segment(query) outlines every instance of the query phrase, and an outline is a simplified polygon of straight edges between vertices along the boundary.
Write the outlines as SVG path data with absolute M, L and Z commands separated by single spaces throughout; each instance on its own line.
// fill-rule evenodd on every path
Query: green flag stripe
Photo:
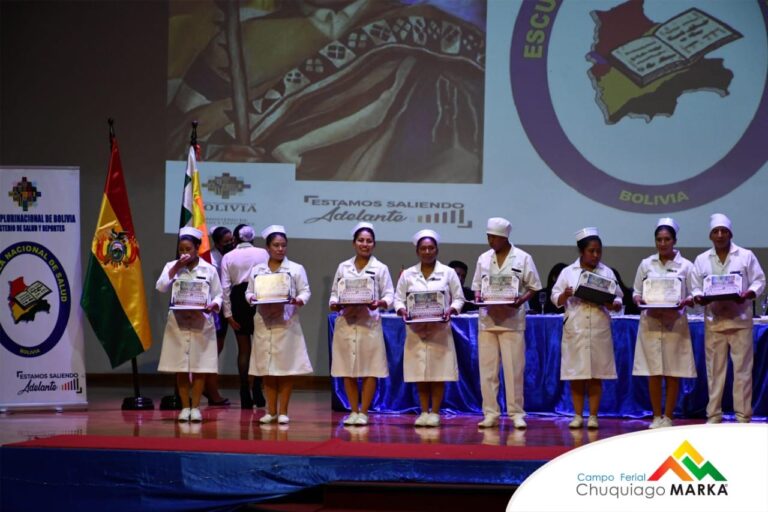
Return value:
M 187 225 L 192 218 L 192 212 L 190 211 L 186 208 L 182 208 L 181 210 L 180 223 L 180 227 L 183 227 Z
M 81 299 L 81 305 L 95 332 L 106 352 L 113 368 L 142 353 L 144 349 L 138 336 L 127 316 L 112 285 L 96 257 L 91 253 L 85 277 L 83 293 Z

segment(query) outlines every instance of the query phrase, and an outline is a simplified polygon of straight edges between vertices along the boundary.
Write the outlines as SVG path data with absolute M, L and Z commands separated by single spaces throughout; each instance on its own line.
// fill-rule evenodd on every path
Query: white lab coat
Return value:
M 617 378 L 614 356 L 610 314 L 603 305 L 597 305 L 571 295 L 566 301 L 561 349 L 561 380 L 608 379 Z M 551 300 L 556 306 L 559 297 L 569 285 L 575 290 L 582 270 L 578 258 L 574 263 L 563 269 L 552 289 Z M 616 280 L 614 272 L 606 265 L 600 262 L 593 273 Z M 623 295 L 621 290 L 617 285 L 615 303 L 621 304 Z
M 735 301 L 716 301 L 707 305 L 705 311 L 705 352 L 709 400 L 706 413 L 708 418 L 716 418 L 722 416 L 722 398 L 725 381 L 729 350 L 734 369 L 733 390 L 733 407 L 738 420 L 750 421 L 752 413 L 753 328 L 752 317 L 752 300 L 746 300 L 740 304 Z M 744 291 L 752 289 L 757 297 L 762 294 L 766 285 L 765 275 L 754 253 L 731 242 L 725 262 L 721 262 L 714 248 L 704 252 L 695 259 L 692 278 L 693 296 L 703 295 L 703 280 L 708 275 L 722 275 L 736 273 L 742 276 L 742 287 Z
M 660 375 L 685 378 L 693 378 L 697 376 L 693 354 L 690 332 L 685 308 L 679 309 L 643 309 L 640 318 L 632 374 L 640 376 L 656 376 Z M 642 297 L 643 281 L 649 277 L 678 277 L 682 283 L 682 299 L 691 298 L 691 277 L 694 265 L 677 251 L 675 257 L 663 264 L 657 253 L 642 260 L 638 268 L 634 283 L 634 297 Z
M 483 276 L 510 275 L 516 275 L 519 280 L 518 296 L 531 291 L 542 289 L 540 278 L 532 258 L 527 252 L 512 246 L 502 265 L 498 265 L 495 251 L 491 249 L 480 255 L 477 262 L 471 288 L 475 292 L 481 292 L 481 283 Z M 479 311 L 479 330 L 499 332 L 510 331 L 525 331 L 525 304 L 517 308 L 513 308 L 505 306 L 493 307 L 482 307 Z
M 313 372 L 299 318 L 297 306 L 288 304 L 265 304 L 258 306 L 254 317 L 254 329 L 249 374 L 257 376 L 280 376 L 308 374 Z M 296 294 L 296 299 L 301 299 L 306 305 L 311 295 L 307 277 L 303 266 L 284 258 L 276 272 L 270 270 L 267 263 L 260 263 L 252 268 L 245 296 L 249 302 L 255 299 L 254 276 L 283 272 L 290 274 Z
M 163 340 L 158 371 L 167 372 L 218 373 L 218 357 L 214 313 L 186 310 L 169 310 Z M 186 280 L 204 279 L 209 283 L 210 297 L 208 302 L 222 305 L 222 289 L 216 268 L 200 258 L 197 265 L 193 269 L 183 268 L 171 279 L 168 272 L 177 260 L 166 263 L 156 285 L 157 290 L 164 293 L 169 291 L 175 279 Z
M 374 377 L 383 378 L 389 376 L 385 345 L 379 309 L 371 310 L 366 306 L 345 306 L 336 319 L 332 347 L 332 355 L 331 376 L 336 377 Z M 387 310 L 392 305 L 394 298 L 394 291 L 388 267 L 372 256 L 361 271 L 357 270 L 354 257 L 339 264 L 333 282 L 329 304 L 338 303 L 338 283 L 343 278 L 356 278 L 371 276 L 375 281 L 378 295 L 377 299 L 385 301 Z
M 404 382 L 425 382 L 458 381 L 458 371 L 456 353 L 450 322 L 407 324 L 406 329 L 406 337 L 404 351 Z M 408 291 L 445 291 L 449 293 L 450 307 L 460 312 L 465 301 L 461 285 L 457 275 L 453 269 L 437 261 L 433 272 L 428 279 L 423 276 L 420 263 L 404 270 L 397 283 L 394 307 L 396 311 L 404 308 Z

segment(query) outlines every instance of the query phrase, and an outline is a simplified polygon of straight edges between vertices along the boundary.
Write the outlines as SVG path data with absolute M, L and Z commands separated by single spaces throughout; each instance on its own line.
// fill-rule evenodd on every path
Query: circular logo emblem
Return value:
M 10 309 L 10 315 L 4 310 L 2 318 L 11 318 L 7 327 L 0 321 L 0 344 L 13 354 L 22 357 L 38 357 L 50 351 L 60 340 L 67 326 L 71 308 L 71 295 L 68 280 L 62 264 L 51 251 L 44 246 L 34 242 L 25 241 L 12 244 L 0 252 L 0 282 L 9 288 L 5 307 Z M 51 332 L 38 343 L 30 346 L 14 341 L 13 336 L 21 340 L 20 326 L 25 326 L 29 330 L 25 336 L 39 333 L 40 327 L 29 328 L 30 324 L 34 326 L 37 316 L 48 314 L 52 309 L 57 316 L 48 323 Z M 17 258 L 35 258 L 32 264 L 20 265 L 13 261 Z M 47 301 L 54 296 L 57 303 L 53 306 Z M 29 269 L 29 275 L 24 274 Z
M 743 127 L 717 126 L 722 121 L 703 115 L 703 121 L 687 123 L 692 130 L 705 122 L 712 127 L 712 133 L 741 131 L 717 158 L 704 163 L 695 174 L 673 182 L 656 177 L 664 184 L 635 183 L 622 177 L 622 162 L 586 157 L 569 136 L 557 116 L 572 114 L 575 109 L 562 106 L 573 98 L 559 96 L 553 104 L 552 89 L 563 91 L 572 85 L 550 81 L 550 73 L 556 73 L 551 45 L 555 20 L 564 5 L 575 6 L 579 3 L 523 2 L 515 22 L 510 55 L 510 78 L 513 97 L 524 130 L 540 157 L 557 176 L 575 190 L 597 202 L 626 211 L 645 213 L 659 213 L 685 210 L 706 204 L 731 192 L 761 169 L 768 160 L 768 89 L 764 86 L 755 101 L 756 108 Z M 627 2 L 602 12 L 593 11 L 595 41 L 585 40 L 583 54 L 592 66 L 587 74 L 580 75 L 586 81 L 592 80 L 606 124 L 611 128 L 625 117 L 645 117 L 648 125 L 655 121 L 654 117 L 674 117 L 678 98 L 687 93 L 702 94 L 714 88 L 722 98 L 730 95 L 728 88 L 734 75 L 722 59 L 704 58 L 709 51 L 741 42 L 748 51 L 756 39 L 729 26 L 705 8 L 681 9 L 662 20 L 649 20 L 643 12 L 643 2 Z M 641 37 L 683 25 L 688 16 L 722 30 L 723 39 L 716 43 L 700 42 L 701 52 L 690 57 L 681 68 L 670 68 L 666 75 L 657 70 L 653 73 L 633 68 L 631 59 L 642 44 Z M 637 155 L 646 155 L 645 169 L 653 169 L 659 162 L 652 143 L 627 137 L 619 140 L 619 145 L 634 146 Z M 762 30 L 768 30 L 768 3 L 746 4 L 746 8 L 756 4 L 763 18 L 755 21 Z M 697 168 L 683 158 L 676 164 L 679 170 Z M 636 34 L 627 37 L 628 19 L 632 20 Z M 703 147 L 714 143 L 703 139 L 690 143 Z M 569 19 L 557 27 L 567 30 L 573 27 Z M 649 179 L 639 171 L 632 174 L 641 179 Z M 674 99 L 665 105 L 661 97 Z M 765 81 L 765 74 L 757 73 Z

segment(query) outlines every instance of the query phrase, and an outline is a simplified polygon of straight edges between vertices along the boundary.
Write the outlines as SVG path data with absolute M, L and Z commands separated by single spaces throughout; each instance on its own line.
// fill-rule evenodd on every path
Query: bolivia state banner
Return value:
M 201 231 L 203 235 L 198 252 L 199 256 L 210 264 L 211 262 L 211 253 L 208 229 L 206 224 L 205 211 L 200 183 L 200 177 L 196 161 L 197 145 L 191 144 L 189 150 L 182 199 L 182 203 L 179 228 L 188 227 L 193 227 Z
M 84 282 L 81 304 L 97 336 L 107 353 L 113 368 L 147 350 L 151 345 L 151 337 L 139 250 L 131 216 L 117 141 L 111 136 L 111 156 L 100 213 L 92 244 L 92 249 Z

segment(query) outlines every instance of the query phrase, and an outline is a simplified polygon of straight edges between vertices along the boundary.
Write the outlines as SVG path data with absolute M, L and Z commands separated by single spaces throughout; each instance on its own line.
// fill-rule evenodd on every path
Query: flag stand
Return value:
M 123 401 L 121 409 L 124 410 L 154 410 L 154 404 L 151 398 L 141 396 L 139 386 L 139 376 L 137 362 L 135 357 L 131 358 L 132 370 L 132 376 L 134 391 L 134 396 L 130 397 L 126 397 Z

